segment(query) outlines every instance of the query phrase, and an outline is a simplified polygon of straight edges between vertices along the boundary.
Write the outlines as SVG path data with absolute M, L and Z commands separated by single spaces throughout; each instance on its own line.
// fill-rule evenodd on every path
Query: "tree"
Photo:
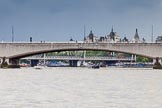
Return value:
M 137 56 L 137 57 L 136 61 L 139 62 L 146 63 L 144 62 L 149 62 L 149 58 L 144 57 L 140 56 Z

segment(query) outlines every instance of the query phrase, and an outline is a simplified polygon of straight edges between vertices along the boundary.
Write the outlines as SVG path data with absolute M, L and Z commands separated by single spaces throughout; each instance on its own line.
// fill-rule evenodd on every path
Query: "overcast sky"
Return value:
M 29 37 L 33 37 L 34 41 L 68 41 L 71 37 L 75 40 L 82 40 L 84 36 L 84 24 L 86 27 L 86 35 L 88 35 L 92 27 L 93 33 L 97 36 L 104 36 L 110 33 L 112 26 L 114 27 L 114 31 L 118 33 L 118 35 L 122 37 L 126 36 L 130 39 L 132 39 L 135 33 L 135 29 L 138 28 L 138 31 L 141 38 L 145 37 L 146 41 L 151 41 L 151 27 L 153 24 L 154 30 L 154 40 L 157 36 L 162 35 L 162 0 L 0 0 L 0 40 L 7 41 L 11 41 L 11 36 L 12 26 L 14 26 L 14 35 L 15 41 L 29 41 Z

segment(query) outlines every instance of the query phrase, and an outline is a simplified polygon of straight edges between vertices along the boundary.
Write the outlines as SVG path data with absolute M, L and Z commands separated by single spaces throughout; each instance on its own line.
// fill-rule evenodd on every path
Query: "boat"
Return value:
M 29 67 L 29 64 L 25 63 L 21 63 L 20 66 L 21 67 Z
M 34 66 L 34 69 L 43 69 L 44 67 L 45 66 L 41 66 L 37 65 L 39 66 Z
M 100 67 L 100 65 L 98 64 L 96 64 L 91 67 L 94 69 L 99 69 Z

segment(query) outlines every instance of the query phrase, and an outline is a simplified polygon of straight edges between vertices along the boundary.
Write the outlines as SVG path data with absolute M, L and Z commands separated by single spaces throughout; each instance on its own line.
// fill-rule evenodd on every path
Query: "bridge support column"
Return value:
M 132 58 L 131 56 L 132 60 L 134 60 L 136 63 L 137 56 L 132 54 Z
M 0 67 L 3 68 L 8 68 L 8 60 L 6 60 L 6 57 L 4 57 L 1 59 L 1 63 Z
M 0 64 L 2 64 L 2 58 L 0 58 Z
M 70 67 L 77 67 L 77 64 L 78 60 L 71 60 L 69 61 Z
M 2 60 L 1 68 L 20 68 L 19 63 L 19 59 L 9 59 L 7 58 L 6 60 L 6 57 L 3 57 Z
M 153 59 L 153 69 L 162 69 L 161 62 L 161 58 L 160 61 L 158 57 L 155 58 L 157 59 Z M 155 64 L 154 62 L 155 60 Z
M 8 63 L 12 65 L 19 65 L 19 59 L 9 59 Z

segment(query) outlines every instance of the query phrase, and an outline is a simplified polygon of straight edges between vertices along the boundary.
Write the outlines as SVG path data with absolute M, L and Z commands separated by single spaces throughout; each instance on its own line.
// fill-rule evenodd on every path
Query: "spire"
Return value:
M 109 33 L 110 39 L 115 40 L 115 32 L 113 30 L 113 25 L 110 33 L 110 35 Z
M 90 28 L 91 30 L 91 34 L 92 32 L 92 27 Z
M 84 35 L 84 41 L 86 41 L 86 37 Z
M 136 27 L 136 32 L 134 38 L 136 41 L 139 41 L 138 29 Z
M 85 34 L 86 30 L 86 26 L 84 24 L 84 42 L 86 39 L 86 35 L 85 37 L 86 32 Z
M 138 29 L 136 27 L 136 33 L 138 33 Z
M 112 28 L 111 32 L 113 32 L 113 25 Z
M 92 26 L 90 32 L 89 37 L 91 35 L 92 36 L 93 35 L 92 28 Z
M 90 34 L 93 34 L 91 29 Z

